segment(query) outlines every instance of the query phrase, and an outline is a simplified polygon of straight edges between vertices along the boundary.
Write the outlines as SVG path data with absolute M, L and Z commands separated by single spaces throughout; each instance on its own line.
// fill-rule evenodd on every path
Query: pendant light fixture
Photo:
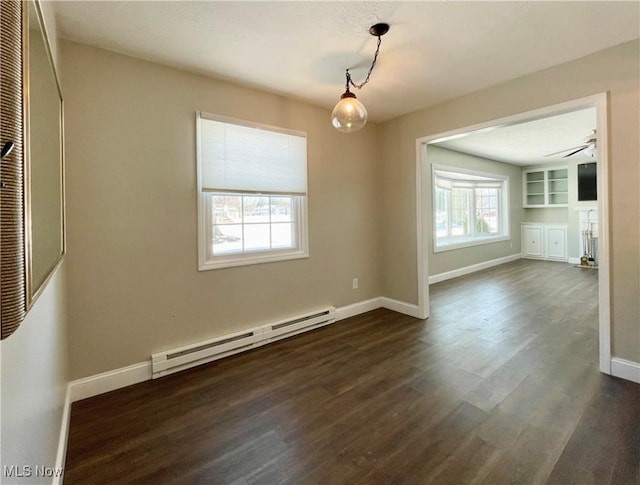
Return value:
M 381 43 L 381 37 L 389 31 L 389 24 L 383 23 L 379 23 L 370 27 L 369 33 L 378 38 L 376 49 L 371 66 L 365 79 L 362 83 L 358 84 L 354 83 L 350 74 L 349 69 L 346 69 L 346 80 L 345 91 L 341 96 L 340 100 L 333 110 L 331 116 L 331 120 L 333 125 L 337 130 L 345 133 L 349 133 L 357 131 L 364 127 L 367 121 L 368 114 L 365 107 L 350 90 L 350 87 L 360 89 L 369 82 L 372 73 L 377 61 Z

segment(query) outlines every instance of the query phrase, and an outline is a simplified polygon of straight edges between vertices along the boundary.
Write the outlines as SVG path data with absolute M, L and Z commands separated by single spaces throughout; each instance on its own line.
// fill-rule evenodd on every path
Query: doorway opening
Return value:
M 607 93 L 594 95 L 499 119 L 419 138 L 416 141 L 416 172 L 417 188 L 416 227 L 418 255 L 418 306 L 420 318 L 429 318 L 429 283 L 436 281 L 430 271 L 438 229 L 433 213 L 434 199 L 432 154 L 436 146 L 456 145 L 455 140 L 514 127 L 555 117 L 570 117 L 574 114 L 589 109 L 594 113 L 595 123 L 594 129 L 597 134 L 597 143 L 588 146 L 596 163 L 597 201 L 582 202 L 570 207 L 572 217 L 576 224 L 583 224 L 582 219 L 587 218 L 587 224 L 591 229 L 594 219 L 597 230 L 599 367 L 604 374 L 611 374 L 610 294 L 609 241 L 608 170 L 608 146 Z M 523 247 L 516 247 L 520 238 L 511 236 L 511 244 L 513 249 L 512 260 L 521 257 Z M 464 274 L 496 264 L 485 264 L 473 264 L 458 274 Z M 545 203 L 549 202 L 551 194 L 542 192 Z M 527 203 L 524 195 L 520 203 L 523 208 Z M 586 250 L 580 242 L 580 256 Z M 573 257 L 568 260 L 575 263 L 575 252 L 574 248 Z M 534 195 L 539 196 L 536 192 L 532 192 L 532 204 Z M 581 225 L 574 232 L 583 230 Z M 564 196 L 554 193 L 555 198 Z M 576 219 L 574 212 L 580 213 Z

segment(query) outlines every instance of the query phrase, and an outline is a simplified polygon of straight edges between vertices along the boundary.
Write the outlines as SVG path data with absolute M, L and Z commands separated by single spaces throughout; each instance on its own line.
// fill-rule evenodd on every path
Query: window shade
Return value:
M 302 134 L 287 133 L 266 127 L 252 126 L 206 118 L 199 113 L 199 135 L 201 166 L 201 183 L 203 191 L 229 191 L 271 193 L 306 194 L 307 163 L 306 156 L 306 137 Z
M 459 188 L 470 188 L 474 187 L 483 188 L 499 188 L 503 186 L 504 180 L 494 179 L 478 175 L 473 175 L 462 172 L 458 173 L 435 170 L 435 185 L 440 188 L 446 189 Z

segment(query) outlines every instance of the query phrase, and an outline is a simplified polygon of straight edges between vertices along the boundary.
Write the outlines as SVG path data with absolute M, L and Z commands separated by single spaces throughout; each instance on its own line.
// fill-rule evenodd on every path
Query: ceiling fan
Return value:
M 548 157 L 560 154 L 568 151 L 571 152 L 563 156 L 560 158 L 565 158 L 569 157 L 589 148 L 592 149 L 592 154 L 595 149 L 597 145 L 597 130 L 593 129 L 589 135 L 584 138 L 584 143 L 581 145 L 561 150 L 560 151 L 544 155 L 544 157 Z

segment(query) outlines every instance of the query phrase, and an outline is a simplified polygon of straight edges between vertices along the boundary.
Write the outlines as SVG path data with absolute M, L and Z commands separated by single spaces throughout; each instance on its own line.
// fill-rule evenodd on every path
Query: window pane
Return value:
M 451 227 L 451 235 L 457 236 L 470 234 L 470 211 L 471 195 L 472 189 L 452 189 L 452 196 Z
M 270 217 L 269 196 L 243 196 L 244 214 L 244 222 L 247 223 L 270 222 Z
M 242 222 L 242 196 L 212 195 L 213 212 L 213 223 L 217 224 L 238 223 Z
M 448 229 L 449 223 L 448 219 L 449 203 L 448 203 L 450 191 L 436 187 L 436 238 L 448 237 Z
M 270 224 L 244 224 L 244 246 L 245 250 L 263 250 L 270 249 Z
M 498 203 L 498 189 L 491 188 L 476 189 L 476 232 L 480 234 L 497 234 L 499 230 Z
M 293 206 L 293 197 L 271 197 L 271 222 L 292 222 Z
M 242 225 L 238 224 L 239 225 L 213 225 L 213 254 L 215 255 L 226 254 L 236 252 L 241 252 L 243 248 L 242 241 Z
M 212 211 L 212 251 L 214 256 L 229 255 L 229 254 L 276 249 L 276 250 L 296 248 L 298 243 L 297 238 L 297 220 L 296 213 L 298 203 L 295 196 L 272 196 L 234 195 L 218 193 L 211 195 Z
M 276 223 L 271 225 L 271 232 L 272 248 L 289 248 L 294 247 L 293 224 L 289 223 Z

